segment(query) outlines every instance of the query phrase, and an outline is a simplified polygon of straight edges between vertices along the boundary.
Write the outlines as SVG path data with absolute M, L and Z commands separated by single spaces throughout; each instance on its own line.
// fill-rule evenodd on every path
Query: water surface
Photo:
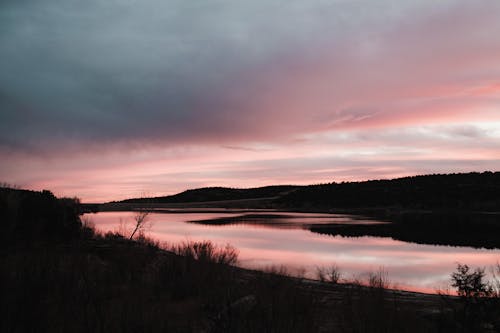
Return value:
M 195 241 L 208 240 L 220 245 L 231 244 L 239 250 L 239 265 L 243 267 L 261 269 L 282 265 L 286 266 L 293 272 L 303 272 L 308 277 L 315 277 L 317 268 L 335 264 L 339 266 L 345 279 L 364 279 L 368 273 L 383 268 L 394 287 L 410 290 L 432 292 L 449 287 L 449 276 L 454 270 L 458 262 L 480 267 L 491 266 L 500 261 L 500 250 L 477 249 L 469 247 L 460 247 L 427 245 L 398 241 L 388 237 L 347 237 L 327 235 L 311 232 L 310 226 L 321 225 L 327 227 L 339 224 L 374 224 L 383 222 L 346 215 L 253 211 L 196 211 L 159 212 L 152 213 L 147 217 L 150 225 L 147 235 L 160 241 L 172 244 L 189 240 Z M 86 214 L 84 218 L 89 218 L 95 223 L 97 228 L 103 231 L 116 231 L 128 224 L 130 228 L 134 220 L 134 212 L 103 212 L 95 214 Z

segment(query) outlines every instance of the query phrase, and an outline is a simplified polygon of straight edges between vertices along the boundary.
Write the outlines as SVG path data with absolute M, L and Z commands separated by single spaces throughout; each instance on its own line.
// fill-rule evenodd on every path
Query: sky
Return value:
M 116 200 L 143 195 L 164 195 L 204 186 L 252 187 L 274 184 L 304 184 L 400 177 L 419 174 L 500 170 L 500 1 L 492 0 L 378 0 L 217 0 L 195 1 L 173 0 L 4 0 L 0 2 L 0 181 L 30 189 L 49 189 L 59 196 L 77 196 L 85 202 Z

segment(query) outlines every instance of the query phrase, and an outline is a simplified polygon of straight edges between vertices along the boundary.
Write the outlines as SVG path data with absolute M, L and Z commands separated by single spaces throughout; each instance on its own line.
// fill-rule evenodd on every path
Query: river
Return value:
M 239 250 L 239 266 L 246 268 L 261 269 L 284 266 L 293 274 L 315 278 L 318 267 L 327 267 L 334 264 L 339 267 L 344 280 L 365 280 L 370 272 L 384 271 L 393 288 L 433 293 L 449 288 L 451 274 L 455 269 L 458 262 L 475 267 L 491 267 L 500 261 L 500 250 L 434 245 L 425 245 L 400 241 L 387 237 L 374 237 L 370 236 L 352 237 L 334 236 L 316 233 L 309 230 L 311 225 L 334 226 L 338 224 L 363 224 L 384 223 L 379 221 L 347 215 L 304 213 L 257 211 L 206 210 L 172 211 L 150 213 L 147 218 L 149 228 L 146 231 L 146 235 L 163 243 L 172 244 L 187 241 L 209 240 L 219 245 L 230 244 Z M 83 218 L 92 221 L 98 230 L 105 232 L 131 229 L 134 222 L 134 212 L 101 212 L 94 214 L 85 214 Z

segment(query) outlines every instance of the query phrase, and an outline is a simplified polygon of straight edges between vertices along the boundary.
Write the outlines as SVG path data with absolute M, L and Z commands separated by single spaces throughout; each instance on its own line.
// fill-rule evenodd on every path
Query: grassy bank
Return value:
M 128 240 L 116 235 L 109 234 L 66 244 L 54 244 L 39 243 L 30 247 L 4 252 L 2 256 L 2 332 L 30 331 L 101 332 L 107 331 L 122 332 L 148 331 L 153 332 L 262 332 L 312 332 L 336 328 L 345 331 L 364 331 L 369 327 L 372 331 L 415 332 L 432 329 L 432 319 L 440 305 L 438 298 L 424 296 L 406 300 L 396 294 L 377 287 L 347 286 L 308 282 L 287 276 L 284 271 L 260 272 L 238 269 L 220 261 L 218 255 L 204 253 L 198 249 L 208 244 L 179 244 L 176 249 L 180 255 L 160 249 L 149 242 Z

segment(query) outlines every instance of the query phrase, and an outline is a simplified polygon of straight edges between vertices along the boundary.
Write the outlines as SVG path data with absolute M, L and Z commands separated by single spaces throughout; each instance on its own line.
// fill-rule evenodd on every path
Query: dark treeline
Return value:
M 211 187 L 188 190 L 174 195 L 148 198 L 137 198 L 124 200 L 119 202 L 126 203 L 185 203 L 196 202 L 219 201 L 251 199 L 275 197 L 281 195 L 297 188 L 299 186 L 285 185 L 278 186 L 270 186 L 255 188 L 243 189 L 220 187 Z
M 500 248 L 500 215 L 492 214 L 450 213 L 416 213 L 408 212 L 389 216 L 392 223 L 371 225 L 350 225 L 346 224 L 328 225 L 312 225 L 308 229 L 317 233 L 350 237 L 370 236 L 383 237 L 390 237 L 397 240 L 422 244 L 456 246 L 465 246 L 479 248 Z
M 311 231 L 325 234 L 349 236 L 375 236 L 390 237 L 400 240 L 425 244 L 495 248 L 500 248 L 500 240 L 497 236 L 500 232 L 500 171 L 479 173 L 417 176 L 388 180 L 381 180 L 313 185 L 300 188 L 281 197 L 276 201 L 278 207 L 289 209 L 341 212 L 360 214 L 392 222 L 384 225 L 353 225 L 311 226 Z
M 175 195 L 149 198 L 136 198 L 120 201 L 120 203 L 187 203 L 223 201 L 266 198 L 274 198 L 270 205 L 275 208 L 298 210 L 325 211 L 348 209 L 388 209 L 399 210 L 404 209 L 437 211 L 441 210 L 482 211 L 500 211 L 500 172 L 467 173 L 426 175 L 386 180 L 373 180 L 369 181 L 332 183 L 304 186 L 283 185 L 244 189 L 217 187 L 212 187 L 188 190 Z M 266 208 L 270 207 L 266 201 Z
M 61 241 L 66 241 L 79 237 L 81 230 L 81 223 L 78 215 L 79 211 L 79 203 L 78 199 L 66 198 L 58 199 L 49 191 L 40 191 L 42 192 L 5 188 L 0 188 L 0 205 L 1 241 L 3 245 L 22 242 L 30 242 L 42 240 Z
M 485 211 L 500 211 L 500 172 L 486 172 L 482 173 L 471 173 L 406 177 L 390 180 L 377 180 L 358 182 L 349 182 L 314 185 L 303 187 L 282 196 L 276 200 L 277 205 L 282 208 L 315 210 L 385 208 L 425 210 L 462 210 Z
M 480 248 L 500 248 L 500 214 L 484 214 L 461 212 L 456 213 L 446 212 L 439 213 L 421 212 L 405 212 L 383 217 L 389 219 L 392 223 L 356 224 L 356 218 L 352 219 L 354 223 L 335 222 L 334 218 L 328 223 L 294 223 L 279 221 L 283 219 L 290 219 L 290 216 L 282 215 L 278 213 L 258 214 L 247 214 L 203 220 L 189 221 L 193 223 L 212 225 L 251 224 L 275 228 L 301 228 L 317 233 L 350 237 L 370 236 L 389 237 L 398 240 L 422 244 L 457 246 L 466 246 Z

